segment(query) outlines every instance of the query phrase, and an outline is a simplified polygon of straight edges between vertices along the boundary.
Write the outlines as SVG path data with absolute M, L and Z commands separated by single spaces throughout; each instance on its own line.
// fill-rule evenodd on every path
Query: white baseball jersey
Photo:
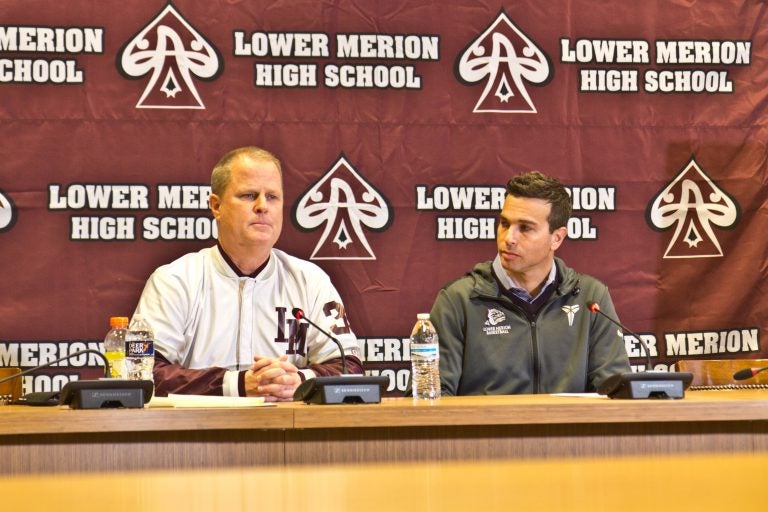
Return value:
M 337 346 L 324 334 L 312 326 L 293 318 L 292 308 L 302 308 L 306 317 L 336 337 L 344 348 L 347 356 L 360 356 L 356 338 L 349 326 L 341 299 L 326 273 L 316 265 L 273 248 L 267 265 L 255 278 L 239 276 L 224 259 L 217 245 L 184 256 L 155 270 L 146 284 L 135 313 L 141 315 L 150 322 L 155 334 L 155 347 L 170 363 L 193 369 L 216 367 L 227 368 L 223 383 L 223 395 L 238 395 L 238 372 L 250 368 L 255 355 L 277 357 L 284 355 L 309 379 L 315 373 L 305 367 L 340 356 Z

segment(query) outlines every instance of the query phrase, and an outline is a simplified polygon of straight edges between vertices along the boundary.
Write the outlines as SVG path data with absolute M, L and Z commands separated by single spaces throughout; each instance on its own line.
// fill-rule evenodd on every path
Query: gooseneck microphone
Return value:
M 104 380 L 77 380 L 66 383 L 59 392 L 34 392 L 23 396 L 18 402 L 27 405 L 68 405 L 73 409 L 132 408 L 143 408 L 151 399 L 154 392 L 154 385 L 152 380 L 138 380 L 110 379 L 110 364 L 106 357 L 99 351 L 92 349 L 85 349 L 70 354 L 66 356 L 35 367 L 2 379 L 0 383 L 16 378 L 47 367 L 59 362 L 87 353 L 98 355 L 102 359 L 104 370 Z
M 768 370 L 768 367 L 764 367 L 762 368 L 745 368 L 738 371 L 733 374 L 733 380 L 743 380 L 748 379 L 764 371 Z
M 663 372 L 651 371 L 651 361 L 650 350 L 647 344 L 639 335 L 628 329 L 616 319 L 602 312 L 598 303 L 594 302 L 588 302 L 587 307 L 592 313 L 599 314 L 618 326 L 625 332 L 634 336 L 642 345 L 646 355 L 647 365 L 646 371 L 637 373 L 632 372 L 615 374 L 607 378 L 604 382 L 600 384 L 597 390 L 599 394 L 607 395 L 611 398 L 646 399 L 662 398 L 673 399 L 684 398 L 685 389 L 690 385 L 693 375 L 688 372 Z
M 52 361 L 43 364 L 23 371 L 19 373 L 0 379 L 0 383 L 15 379 L 36 371 L 48 367 L 52 365 L 86 353 L 91 353 L 99 356 L 103 363 L 105 377 L 109 377 L 110 373 L 109 368 L 109 363 L 105 356 L 99 351 L 92 349 L 84 349 Z
M 650 349 L 644 340 L 637 334 L 627 328 L 617 320 L 604 313 L 597 302 L 587 302 L 587 308 L 593 313 L 601 315 L 614 324 L 620 327 L 623 331 L 628 333 L 635 337 L 641 344 L 646 357 L 647 364 L 646 371 L 652 370 L 652 364 L 650 352 Z
M 315 377 L 307 379 L 298 386 L 293 397 L 294 401 L 303 401 L 308 404 L 320 404 L 324 405 L 335 404 L 380 403 L 382 394 L 389 384 L 389 376 L 371 376 L 352 374 L 347 374 L 346 357 L 344 349 L 339 340 L 306 317 L 304 311 L 297 307 L 292 309 L 293 316 L 298 320 L 304 320 L 325 335 L 337 345 L 342 359 L 342 376 Z
M 306 317 L 305 312 L 300 308 L 296 307 L 292 309 L 293 316 L 298 320 L 304 320 L 322 333 L 334 342 L 337 346 L 340 352 L 342 364 L 341 374 L 347 374 L 345 350 L 339 340 Z

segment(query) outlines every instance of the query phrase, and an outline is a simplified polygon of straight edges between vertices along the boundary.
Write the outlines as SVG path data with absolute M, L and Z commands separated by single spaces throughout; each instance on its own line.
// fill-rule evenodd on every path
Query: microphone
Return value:
M 99 356 L 102 361 L 104 369 L 104 376 L 108 377 L 110 373 L 109 363 L 105 356 L 99 351 L 92 349 L 85 349 L 70 354 L 66 356 L 23 371 L 19 373 L 0 379 L 0 383 L 15 379 L 36 371 L 45 368 L 62 361 L 67 360 L 76 356 L 88 353 L 92 353 Z
M 295 307 L 291 310 L 293 315 L 297 320 L 303 320 L 318 330 L 334 342 L 338 348 L 341 356 L 342 364 L 342 374 L 347 374 L 345 351 L 339 340 L 306 317 L 304 312 L 301 308 Z
M 616 374 L 609 377 L 598 386 L 598 393 L 614 398 L 644 399 L 649 398 L 683 398 L 685 389 L 689 386 L 692 380 L 692 374 L 687 372 L 661 372 L 649 371 L 652 365 L 649 347 L 639 335 L 628 329 L 617 320 L 602 312 L 598 303 L 593 301 L 587 303 L 587 307 L 592 313 L 601 315 L 608 320 L 639 340 L 645 352 L 647 363 L 646 371 L 638 373 L 633 372 Z
M 347 374 L 346 357 L 344 349 L 340 341 L 308 318 L 301 308 L 296 307 L 292 309 L 293 316 L 299 321 L 303 320 L 325 335 L 337 345 L 342 359 L 342 375 L 333 377 L 318 377 L 307 379 L 298 386 L 293 397 L 293 401 L 303 401 L 308 404 L 343 404 L 366 403 L 380 403 L 382 394 L 389 384 L 389 377 L 383 376 L 370 376 L 351 374 Z
M 60 392 L 37 392 L 29 393 L 16 402 L 25 405 L 69 405 L 74 409 L 91 409 L 124 407 L 129 408 L 143 408 L 144 404 L 150 401 L 153 393 L 153 380 L 136 380 L 110 379 L 110 364 L 106 357 L 99 351 L 92 349 L 84 349 L 60 358 L 10 376 L 0 379 L 1 383 L 20 377 L 68 359 L 87 353 L 98 355 L 103 362 L 105 380 L 81 380 L 69 382 L 64 385 Z
M 635 337 L 641 344 L 646 357 L 647 366 L 645 371 L 649 371 L 652 367 L 652 364 L 650 350 L 645 341 L 637 334 L 627 328 L 617 320 L 604 313 L 597 302 L 587 302 L 587 308 L 593 313 L 598 314 L 606 318 L 614 324 L 620 327 L 623 331 L 628 333 Z
M 768 370 L 768 367 L 764 367 L 762 368 L 745 368 L 738 371 L 733 374 L 733 380 L 743 380 L 748 379 L 764 371 Z

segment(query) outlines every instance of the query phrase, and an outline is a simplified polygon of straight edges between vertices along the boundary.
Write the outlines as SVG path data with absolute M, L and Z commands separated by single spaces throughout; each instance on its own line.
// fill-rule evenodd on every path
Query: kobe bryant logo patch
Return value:
M 578 305 L 565 305 L 560 308 L 566 314 L 568 321 L 568 326 L 573 326 L 573 322 L 576 314 L 580 309 L 580 306 Z
M 1 189 L 0 192 L 0 232 L 7 231 L 11 229 L 16 220 L 16 208 L 10 197 L 5 194 Z
M 361 176 L 342 154 L 331 168 L 322 177 L 300 196 L 293 209 L 292 214 L 294 224 L 303 231 L 311 231 L 323 226 L 323 231 L 310 257 L 311 260 L 376 260 L 375 255 L 366 237 L 364 227 L 374 231 L 382 231 L 388 228 L 392 221 L 393 215 L 392 209 L 387 200 L 377 189 Z
M 527 91 L 527 84 L 541 86 L 550 81 L 553 75 L 552 66 L 549 58 L 502 10 L 493 23 L 475 39 L 458 55 L 455 65 L 455 74 L 458 80 L 468 86 L 483 82 L 486 86 L 472 112 L 478 113 L 536 113 L 537 111 Z
M 692 156 L 688 163 L 679 174 L 656 195 L 648 206 L 646 214 L 648 225 L 659 231 L 675 228 L 663 258 L 686 258 L 723 257 L 723 252 L 714 228 L 726 229 L 734 227 L 740 218 L 740 210 L 738 204 L 705 173 Z
M 217 49 L 185 19 L 180 14 L 170 2 L 159 13 L 118 51 L 116 64 L 120 73 L 127 78 L 135 80 L 149 75 L 149 80 L 135 108 L 178 109 L 204 109 L 205 107 L 195 87 L 194 78 L 210 81 L 218 77 L 223 69 L 223 61 Z

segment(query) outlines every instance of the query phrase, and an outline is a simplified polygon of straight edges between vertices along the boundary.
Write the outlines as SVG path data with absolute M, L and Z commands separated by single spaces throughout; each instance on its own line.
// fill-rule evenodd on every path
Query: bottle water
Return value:
M 125 379 L 125 343 L 128 325 L 128 317 L 110 317 L 110 330 L 105 337 L 104 342 L 104 346 L 105 356 L 109 363 L 110 369 L 110 378 Z
M 146 320 L 140 315 L 134 315 L 126 336 L 125 347 L 125 354 L 126 378 L 130 380 L 153 380 L 154 354 L 154 336 L 152 328 Z
M 430 320 L 429 314 L 420 312 L 417 316 L 417 321 L 412 331 L 410 349 L 412 365 L 412 390 L 414 399 L 425 399 L 430 400 L 439 399 L 441 394 L 439 371 L 439 350 L 438 335 Z

